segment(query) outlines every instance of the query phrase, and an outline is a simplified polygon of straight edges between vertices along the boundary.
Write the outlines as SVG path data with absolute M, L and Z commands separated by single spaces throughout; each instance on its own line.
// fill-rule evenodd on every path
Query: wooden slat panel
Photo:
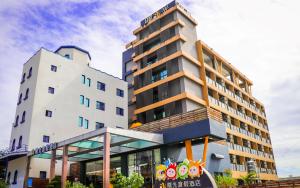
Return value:
M 134 128 L 133 129 L 141 131 L 152 132 L 157 132 L 164 129 L 177 127 L 180 126 L 197 121 L 199 121 L 210 118 L 215 120 L 219 122 L 223 122 L 222 121 L 221 113 L 218 111 L 208 107 L 205 107 L 198 109 L 184 113 L 179 114 L 175 115 L 159 120 L 144 124 L 144 125 Z

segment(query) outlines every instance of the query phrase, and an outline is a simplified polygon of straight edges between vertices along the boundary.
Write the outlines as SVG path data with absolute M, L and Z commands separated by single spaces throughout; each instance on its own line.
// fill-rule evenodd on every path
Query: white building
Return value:
M 23 66 L 22 80 L 20 85 L 18 103 L 16 110 L 15 121 L 12 128 L 9 152 L 10 158 L 7 169 L 7 176 L 12 187 L 23 187 L 24 176 L 26 165 L 26 156 L 20 157 L 25 152 L 49 143 L 57 142 L 94 130 L 103 126 L 122 128 L 127 128 L 128 124 L 127 115 L 127 83 L 118 78 L 95 69 L 89 66 L 91 59 L 88 52 L 75 46 L 63 46 L 54 52 L 42 48 L 32 57 Z M 31 159 L 30 172 L 29 177 L 34 177 L 49 178 L 49 159 Z M 60 171 L 60 165 L 57 165 L 56 173 Z

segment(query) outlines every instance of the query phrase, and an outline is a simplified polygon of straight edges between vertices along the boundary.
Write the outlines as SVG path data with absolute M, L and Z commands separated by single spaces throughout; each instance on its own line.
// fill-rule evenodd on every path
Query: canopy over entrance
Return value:
M 148 133 L 139 131 L 116 128 L 105 127 L 105 128 L 100 129 L 83 134 L 57 143 L 53 143 L 43 147 L 37 148 L 33 150 L 28 153 L 28 162 L 27 166 L 28 168 L 25 177 L 25 182 L 27 182 L 29 171 L 30 161 L 30 157 L 39 158 L 51 159 L 50 170 L 50 179 L 53 179 L 55 175 L 55 160 L 62 160 L 62 187 L 66 186 L 65 185 L 67 174 L 68 161 L 78 162 L 98 158 L 103 158 L 103 172 L 104 187 L 108 187 L 109 183 L 110 155 L 113 155 L 132 151 L 155 146 L 158 145 L 163 144 L 163 135 L 159 133 Z

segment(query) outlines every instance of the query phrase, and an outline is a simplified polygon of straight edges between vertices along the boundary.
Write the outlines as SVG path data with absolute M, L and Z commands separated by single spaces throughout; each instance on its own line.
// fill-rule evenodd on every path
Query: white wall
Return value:
M 88 55 L 75 49 L 63 49 L 59 50 L 60 55 L 44 49 L 41 49 L 38 53 L 29 60 L 24 66 L 24 71 L 28 73 L 29 68 L 33 67 L 32 77 L 20 86 L 20 92 L 25 94 L 26 88 L 30 88 L 29 99 L 18 106 L 16 112 L 21 117 L 23 111 L 26 110 L 26 122 L 12 129 L 11 140 L 22 135 L 24 144 L 28 144 L 29 150 L 48 144 L 43 142 L 43 135 L 50 136 L 50 143 L 57 142 L 85 133 L 90 131 L 95 130 L 95 121 L 100 122 L 105 124 L 105 126 L 113 127 L 120 126 L 126 128 L 128 127 L 128 111 L 127 107 L 128 103 L 127 82 L 92 68 L 88 66 L 89 62 Z M 49 168 L 50 163 L 40 159 L 32 159 L 31 164 L 30 176 L 39 177 L 39 171 L 46 171 L 49 178 Z M 78 126 L 78 117 L 81 116 L 89 120 L 89 128 L 87 129 Z M 80 104 L 80 95 L 90 98 L 90 107 Z M 89 87 L 81 83 L 81 76 L 82 74 L 91 79 L 91 86 Z M 15 163 L 23 163 L 18 160 L 12 160 L 8 166 L 8 171 L 12 171 L 17 167 Z M 96 101 L 100 101 L 105 103 L 105 111 L 96 109 Z M 106 84 L 106 90 L 102 91 L 97 89 L 97 80 Z M 116 115 L 116 107 L 120 107 L 124 109 L 124 116 Z M 124 97 L 120 97 L 116 95 L 116 88 L 124 90 Z M 52 117 L 45 117 L 45 110 L 52 110 Z M 48 87 L 55 87 L 55 94 L 49 94 L 48 92 Z M 62 56 L 65 52 L 72 55 L 70 60 Z M 57 72 L 51 71 L 51 65 L 57 66 Z M 60 167 L 57 167 L 57 173 L 60 174 Z M 20 167 L 21 174 L 25 173 Z

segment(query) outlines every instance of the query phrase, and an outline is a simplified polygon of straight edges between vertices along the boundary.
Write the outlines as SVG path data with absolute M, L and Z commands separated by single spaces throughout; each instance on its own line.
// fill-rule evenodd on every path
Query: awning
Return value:
M 108 132 L 111 136 L 110 145 L 110 155 L 118 154 L 128 152 L 135 150 L 142 149 L 155 146 L 163 143 L 163 135 L 158 133 L 151 133 L 125 129 L 105 127 L 105 128 L 100 129 L 81 135 L 62 141 L 57 143 L 56 158 L 58 160 L 62 158 L 63 146 L 68 145 L 68 161 L 83 161 L 103 157 L 103 152 L 104 144 L 103 146 L 104 137 L 104 133 Z M 51 159 L 51 151 L 41 152 L 37 154 L 33 151 L 28 152 L 28 156 L 32 156 L 36 158 L 40 158 Z

